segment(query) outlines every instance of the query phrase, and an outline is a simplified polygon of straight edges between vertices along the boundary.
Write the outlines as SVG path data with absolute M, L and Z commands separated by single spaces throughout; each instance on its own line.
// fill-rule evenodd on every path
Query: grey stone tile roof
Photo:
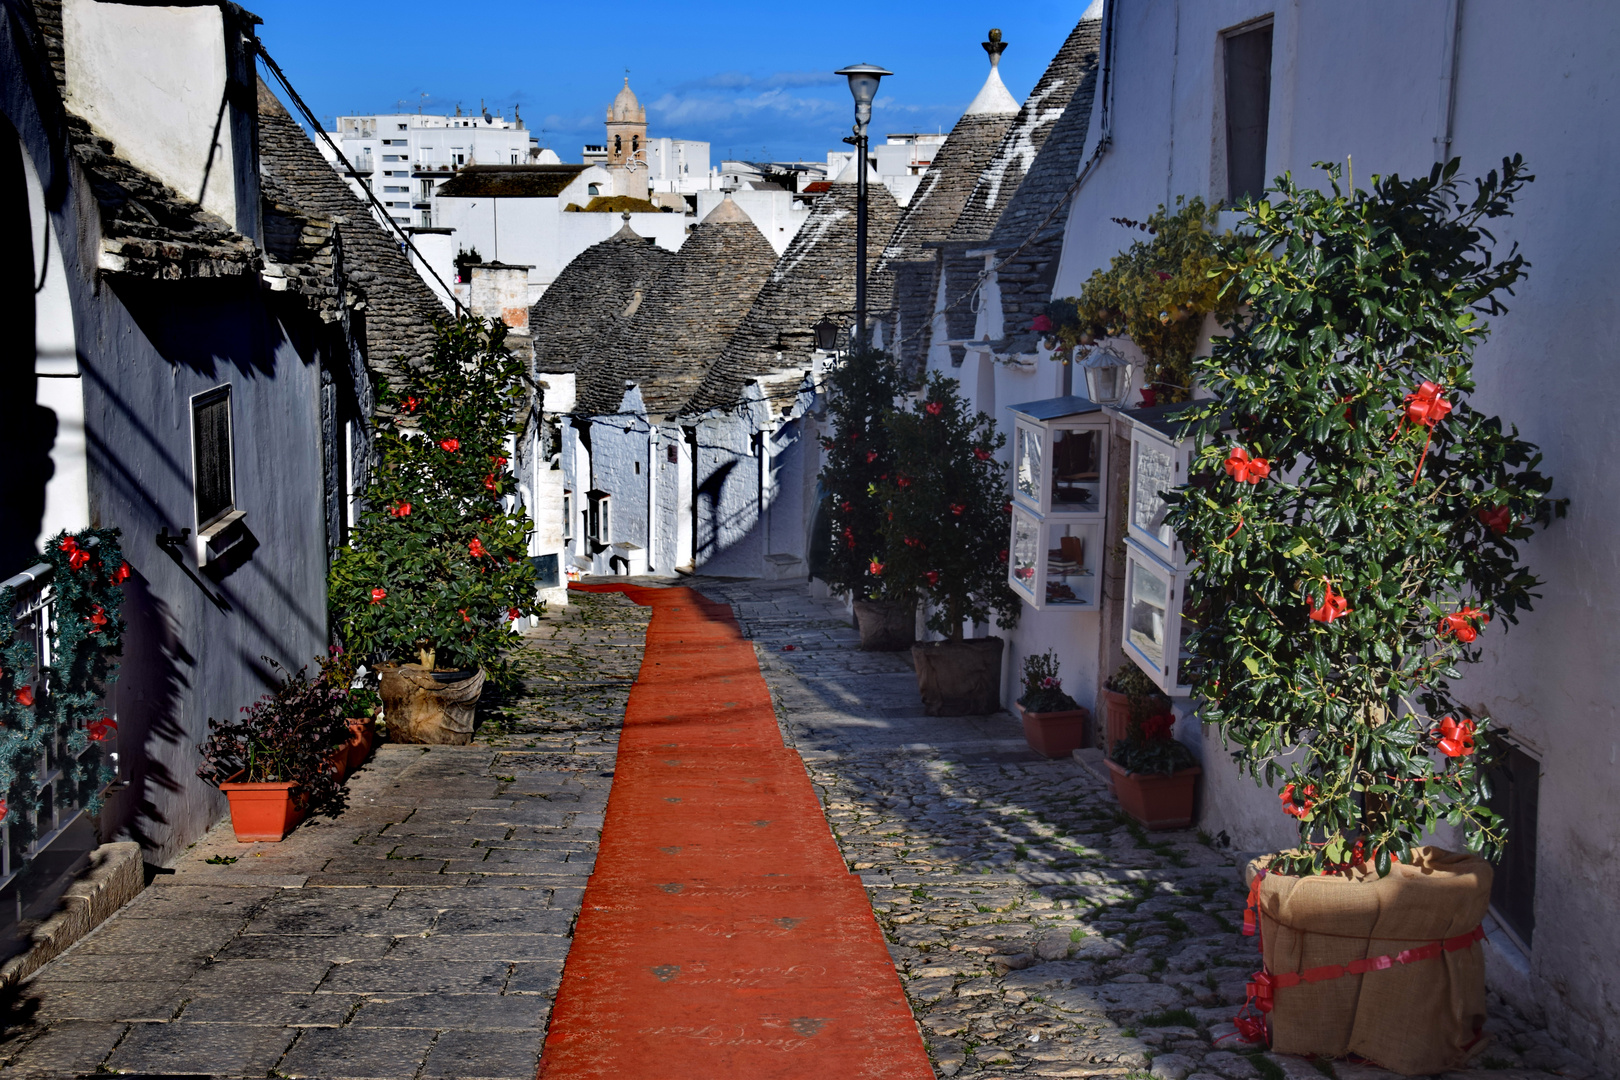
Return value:
M 369 367 L 386 377 L 395 373 L 401 360 L 409 361 L 430 354 L 435 342 L 434 321 L 448 317 L 448 311 L 412 267 L 397 238 L 389 234 L 320 154 L 312 141 L 261 79 L 258 90 L 261 182 L 298 212 L 312 220 L 325 219 L 336 225 L 341 236 L 345 280 L 363 294 L 364 341 Z
M 816 199 L 811 213 L 777 262 L 745 318 L 682 411 L 690 416 L 739 404 L 744 386 L 753 378 L 796 368 L 809 368 L 813 356 L 813 326 L 824 314 L 853 312 L 855 297 L 856 184 L 836 183 Z M 867 248 L 868 264 L 868 314 L 880 314 L 892 306 L 893 275 L 875 271 L 879 256 L 900 218 L 900 207 L 882 184 L 869 185 Z
M 1014 118 L 1012 114 L 962 115 L 939 148 L 905 209 L 891 239 L 884 249 L 881 269 L 888 269 L 897 261 L 932 261 L 932 253 L 923 245 L 947 239 L 982 172 L 1000 145 Z
M 603 348 L 608 358 L 579 389 L 575 415 L 602 415 L 617 412 L 627 383 L 639 383 L 648 416 L 674 416 L 694 391 L 746 314 L 776 263 L 776 252 L 747 215 L 728 198 L 695 227 L 666 271 L 654 283 L 635 315 L 623 322 Z
M 556 164 L 552 165 L 470 165 L 463 168 L 437 189 L 440 196 L 519 197 L 527 198 L 556 197 L 588 167 L 583 164 Z
M 1032 167 L 1038 155 L 1088 73 L 1096 71 L 1101 28 L 1101 20 L 1087 19 L 1078 23 L 1039 80 L 977 182 L 951 232 L 950 239 L 972 241 L 987 240 Z
M 598 364 L 607 358 L 600 347 L 613 336 L 619 324 L 634 315 L 657 279 L 671 267 L 676 255 L 625 227 L 607 240 L 595 244 L 574 258 L 562 271 L 531 308 L 530 327 L 536 373 L 577 373 L 579 385 L 588 385 Z

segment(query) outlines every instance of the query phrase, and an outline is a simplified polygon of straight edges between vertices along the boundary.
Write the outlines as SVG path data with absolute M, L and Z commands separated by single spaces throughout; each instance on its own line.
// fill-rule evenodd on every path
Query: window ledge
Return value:
M 246 529 L 242 525 L 246 516 L 245 511 L 233 510 L 206 528 L 200 529 L 196 535 L 197 555 L 197 567 L 201 569 L 216 561 L 246 537 Z

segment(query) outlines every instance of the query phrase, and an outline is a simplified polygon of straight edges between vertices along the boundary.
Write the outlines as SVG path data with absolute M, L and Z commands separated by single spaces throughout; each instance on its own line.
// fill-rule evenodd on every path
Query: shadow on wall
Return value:
M 0 118 L 0 204 L 9 209 L 0 219 L 0 296 L 9 297 L 4 351 L 0 353 L 0 401 L 27 404 L 11 413 L 0 429 L 0 461 L 5 462 L 0 474 L 0 580 L 25 569 L 34 562 L 38 551 L 36 543 L 44 515 L 46 486 L 54 471 L 50 455 L 56 436 L 56 416 L 51 410 L 34 404 L 37 398 L 34 257 L 27 182 L 20 141 L 11 125 Z

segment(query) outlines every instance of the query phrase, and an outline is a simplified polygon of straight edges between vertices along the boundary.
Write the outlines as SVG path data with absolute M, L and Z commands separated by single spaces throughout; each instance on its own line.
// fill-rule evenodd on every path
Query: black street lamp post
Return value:
M 866 343 L 866 249 L 868 124 L 871 118 L 872 106 L 881 78 L 893 73 L 878 66 L 864 63 L 841 68 L 834 73 L 847 76 L 851 92 L 855 102 L 855 116 L 854 135 L 844 140 L 854 145 L 857 190 L 856 247 L 856 322 L 853 348 L 858 349 Z

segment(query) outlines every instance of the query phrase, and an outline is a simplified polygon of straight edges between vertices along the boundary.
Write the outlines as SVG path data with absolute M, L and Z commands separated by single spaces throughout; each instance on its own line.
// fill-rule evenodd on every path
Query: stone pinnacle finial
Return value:
M 988 35 L 990 40 L 980 43 L 989 56 L 992 67 L 998 66 L 1001 54 L 1008 45 L 1002 41 L 1002 34 L 1000 28 L 991 28 Z

